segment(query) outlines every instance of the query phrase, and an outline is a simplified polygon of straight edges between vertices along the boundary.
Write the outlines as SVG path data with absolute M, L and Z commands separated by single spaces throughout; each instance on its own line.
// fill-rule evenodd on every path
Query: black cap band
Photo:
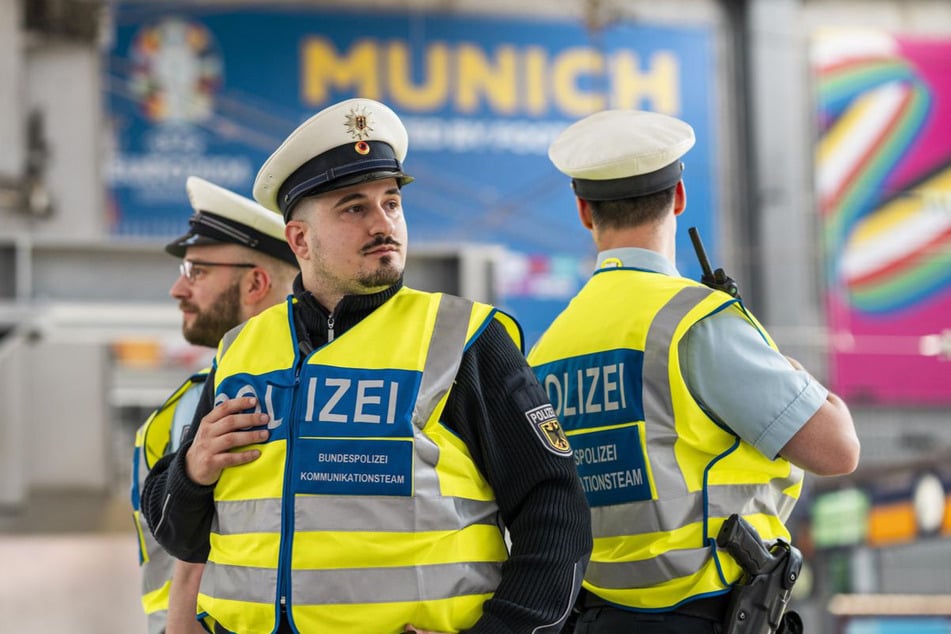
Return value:
M 414 179 L 402 172 L 402 167 L 391 146 L 385 142 L 375 141 L 360 141 L 355 143 L 338 146 L 309 160 L 292 173 L 279 188 L 277 198 L 278 206 L 286 219 L 294 205 L 302 198 L 338 189 L 363 181 L 387 178 L 396 178 L 401 186 L 410 182 Z
M 684 166 L 682 162 L 678 160 L 658 170 L 645 174 L 621 178 L 604 180 L 573 179 L 572 184 L 575 194 L 582 199 L 592 201 L 607 201 L 644 196 L 662 191 L 675 185 L 681 179 Z
M 225 217 L 210 212 L 199 210 L 189 220 L 190 230 L 186 235 L 166 245 L 165 251 L 180 258 L 185 256 L 187 246 L 214 243 L 233 243 L 258 251 L 287 262 L 297 267 L 298 263 L 287 242 Z

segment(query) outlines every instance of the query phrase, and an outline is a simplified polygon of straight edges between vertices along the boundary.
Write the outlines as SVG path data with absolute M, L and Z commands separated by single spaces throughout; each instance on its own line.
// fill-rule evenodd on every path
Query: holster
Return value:
M 734 585 L 724 624 L 724 634 L 802 634 L 802 622 L 798 615 L 792 612 L 786 612 L 794 583 L 798 579 L 802 564 L 802 553 L 787 542 L 780 540 L 767 549 L 755 529 L 738 515 L 733 515 L 725 524 L 717 540 L 718 545 L 726 550 L 737 560 L 744 572 L 738 583 Z
M 794 611 L 786 611 L 780 624 L 780 628 L 777 630 L 777 634 L 803 634 L 804 628 L 802 620 L 799 614 Z

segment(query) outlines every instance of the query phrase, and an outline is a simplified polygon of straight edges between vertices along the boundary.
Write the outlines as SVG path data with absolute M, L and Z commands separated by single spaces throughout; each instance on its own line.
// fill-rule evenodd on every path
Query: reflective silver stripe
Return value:
M 144 539 L 149 560 L 141 565 L 142 593 L 144 595 L 159 589 L 171 578 L 175 559 L 165 551 L 148 531 L 148 527 L 144 527 Z
M 796 502 L 795 498 L 782 493 L 783 488 L 775 485 L 781 480 L 774 480 L 769 483 L 755 484 L 718 485 L 708 487 L 708 512 L 711 517 L 727 517 L 735 512 L 744 515 L 762 514 L 779 517 L 783 522 L 788 517 L 788 513 Z
M 791 514 L 794 507 L 798 500 L 798 499 L 784 494 L 777 505 L 776 515 L 785 523 Z
M 138 447 L 137 458 L 138 465 L 136 470 L 138 478 L 137 479 L 138 490 L 140 495 L 144 488 L 144 484 L 147 476 L 150 470 L 147 464 L 146 457 L 147 448 L 144 442 L 142 446 Z M 133 510 L 140 510 L 141 506 L 141 500 L 138 508 Z
M 251 532 L 274 533 L 280 532 L 282 507 L 281 498 L 263 498 L 257 499 L 234 501 L 216 501 L 216 525 L 212 527 L 212 532 L 224 535 L 242 534 Z
M 457 373 L 465 346 L 470 314 L 474 303 L 463 298 L 442 294 L 436 318 L 413 416 L 415 425 L 421 429 L 429 419 L 437 404 L 451 387 Z
M 167 610 L 159 610 L 148 615 L 147 622 L 148 634 L 164 634 L 165 632 L 167 621 Z
M 362 531 L 371 528 L 375 531 L 398 532 L 457 530 L 473 524 L 495 525 L 497 507 L 494 502 L 484 502 L 462 498 L 429 498 L 425 497 L 372 499 L 342 498 L 333 500 L 333 513 L 328 512 L 328 500 L 317 496 L 299 496 L 295 502 L 296 516 L 295 525 L 297 531 L 316 531 L 327 530 Z M 280 532 L 280 499 L 256 499 L 244 501 L 218 501 L 216 506 L 219 523 L 213 531 L 224 536 L 252 532 Z M 221 529 L 221 522 L 228 528 Z
M 500 564 L 470 562 L 460 563 L 362 569 L 306 570 L 293 570 L 292 575 L 292 585 L 295 604 L 355 604 L 430 601 L 475 594 L 488 594 L 496 589 L 500 580 Z
M 413 423 L 417 429 L 423 429 L 439 402 L 451 388 L 459 367 L 465 346 L 469 320 L 473 305 L 471 301 L 458 297 L 443 294 L 436 297 L 439 302 L 434 326 L 413 413 Z M 434 442 L 421 434 L 415 434 L 414 450 L 416 455 L 414 462 L 414 491 L 440 491 L 435 467 L 439 459 L 439 448 Z M 387 527 L 387 521 L 371 525 L 377 527 Z
M 343 497 L 334 499 L 331 506 L 326 499 L 316 496 L 299 496 L 295 502 L 295 528 L 296 532 L 311 531 L 362 531 L 370 529 L 379 532 L 451 531 L 460 530 L 470 525 L 482 524 L 495 525 L 497 508 L 495 502 L 482 502 L 469 499 L 445 497 L 440 498 L 426 497 Z
M 656 586 L 668 581 L 695 573 L 702 568 L 711 555 L 711 550 L 707 548 L 669 551 L 662 556 L 640 561 L 607 563 L 593 561 L 589 563 L 585 575 L 586 580 L 598 587 L 614 589 L 646 588 Z
M 711 516 L 727 517 L 730 513 L 738 513 L 744 515 L 763 514 L 778 517 L 781 521 L 785 522 L 797 501 L 794 497 L 783 494 L 771 485 L 761 485 L 754 491 L 747 494 L 751 496 L 756 496 L 739 502 L 738 499 L 744 496 L 739 486 L 717 487 L 716 500 L 711 500 L 710 509 Z M 729 493 L 730 501 L 724 491 Z M 711 494 L 712 499 L 715 494 Z
M 593 532 L 598 537 L 615 537 L 672 531 L 703 518 L 703 492 L 698 491 L 676 498 L 592 508 Z M 710 517 L 727 517 L 733 513 L 748 515 L 761 513 L 786 519 L 796 500 L 790 496 L 781 494 L 775 480 L 771 483 L 731 485 L 720 485 L 708 487 L 708 512 Z
M 456 530 L 475 524 L 496 525 L 496 503 L 460 498 L 405 497 L 381 498 L 342 497 L 333 500 L 332 505 L 323 496 L 299 496 L 295 501 L 295 528 L 296 532 L 315 531 L 353 531 L 402 532 Z M 215 532 L 222 535 L 232 535 L 252 532 L 279 533 L 281 526 L 281 499 L 255 499 L 243 501 L 220 501 L 216 503 L 218 522 Z
M 227 350 L 234 342 L 247 323 L 248 322 L 243 322 L 225 333 L 222 337 L 219 343 L 219 358 L 221 358 Z
M 702 491 L 675 498 L 618 505 L 592 507 L 591 511 L 594 536 L 599 537 L 615 537 L 658 532 L 667 532 L 681 527 L 702 517 L 703 501 Z
M 422 566 L 320 570 L 293 570 L 291 583 L 295 604 L 351 604 L 422 601 L 436 600 L 471 594 L 484 594 L 493 592 L 500 580 L 500 564 L 468 562 Z M 277 584 L 277 573 L 276 569 L 223 565 L 208 561 L 202 579 L 202 593 L 213 588 L 215 598 L 256 603 L 274 603 Z
M 658 490 L 663 491 L 665 498 L 681 495 L 688 495 L 688 489 L 674 453 L 674 445 L 677 439 L 669 375 L 669 357 L 675 331 L 686 315 L 714 291 L 706 287 L 688 286 L 677 292 L 654 317 L 647 334 L 644 351 L 643 374 L 643 395 L 646 441 L 650 451 L 649 457 L 653 478 Z
M 141 563 L 140 567 L 141 583 L 141 594 L 144 596 L 160 588 L 171 576 L 173 560 L 154 538 L 144 516 L 139 511 L 138 518 L 133 518 L 141 531 L 144 547 L 148 560 Z M 138 488 L 140 495 L 144 486 L 144 482 L 149 471 L 145 458 L 146 448 L 144 442 L 138 452 Z M 164 629 L 164 618 L 161 625 Z
M 277 603 L 276 590 L 278 586 L 277 569 L 218 564 L 210 560 L 206 564 L 201 578 L 200 592 L 216 598 L 227 599 L 244 602 L 271 604 Z

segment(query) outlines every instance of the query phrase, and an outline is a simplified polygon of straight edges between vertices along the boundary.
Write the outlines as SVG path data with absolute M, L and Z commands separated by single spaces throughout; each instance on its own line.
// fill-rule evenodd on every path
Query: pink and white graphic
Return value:
M 815 159 L 827 277 L 827 307 L 832 339 L 832 388 L 850 399 L 887 403 L 951 403 L 951 66 L 951 41 L 907 39 L 878 31 L 835 30 L 817 34 L 813 47 L 813 65 L 817 80 L 820 135 Z

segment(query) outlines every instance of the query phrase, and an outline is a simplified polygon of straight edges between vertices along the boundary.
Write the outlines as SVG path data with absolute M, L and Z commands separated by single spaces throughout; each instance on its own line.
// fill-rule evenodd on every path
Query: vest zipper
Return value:
M 328 339 L 328 343 L 334 341 L 334 329 L 335 321 L 333 315 L 334 314 L 330 314 L 327 319 Z
M 282 506 L 282 521 L 278 570 L 278 595 L 280 607 L 277 616 L 278 621 L 285 617 L 290 625 L 289 594 L 291 590 L 291 557 L 294 529 L 294 509 L 295 499 L 292 474 L 293 470 L 293 451 L 295 443 L 297 420 L 296 412 L 299 406 L 298 394 L 301 382 L 300 377 L 302 368 L 310 354 L 301 354 L 296 365 L 290 411 L 288 418 L 288 433 L 285 454 L 285 464 Z

